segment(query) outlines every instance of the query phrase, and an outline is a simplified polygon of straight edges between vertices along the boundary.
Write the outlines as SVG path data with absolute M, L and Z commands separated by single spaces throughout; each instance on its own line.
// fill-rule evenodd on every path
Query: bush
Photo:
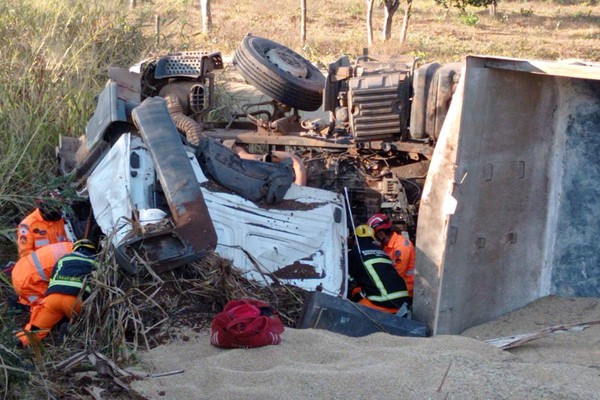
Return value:
M 464 11 L 467 6 L 482 7 L 486 7 L 493 4 L 497 0 L 435 0 L 436 3 L 443 6 L 447 8 L 452 7 L 458 8 L 459 10 Z
M 475 26 L 479 23 L 479 18 L 472 12 L 465 12 L 460 15 L 461 21 L 465 24 L 469 26 Z

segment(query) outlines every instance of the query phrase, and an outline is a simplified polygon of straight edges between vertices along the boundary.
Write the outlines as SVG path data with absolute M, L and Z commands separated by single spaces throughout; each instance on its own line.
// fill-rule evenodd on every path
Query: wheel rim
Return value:
M 265 53 L 266 59 L 271 63 L 281 70 L 299 78 L 306 79 L 308 76 L 308 68 L 306 64 L 292 53 L 289 52 L 281 48 L 273 48 Z

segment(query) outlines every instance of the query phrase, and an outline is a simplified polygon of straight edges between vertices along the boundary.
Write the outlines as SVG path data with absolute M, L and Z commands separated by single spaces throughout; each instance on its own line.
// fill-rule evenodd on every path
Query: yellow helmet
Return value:
M 360 225 L 355 228 L 355 232 L 356 236 L 361 237 L 368 237 L 375 238 L 375 234 L 374 230 L 370 226 L 363 224 L 364 225 Z
M 76 251 L 80 249 L 87 249 L 92 251 L 96 251 L 96 249 L 94 245 L 90 240 L 86 239 L 80 239 L 73 244 L 73 251 Z

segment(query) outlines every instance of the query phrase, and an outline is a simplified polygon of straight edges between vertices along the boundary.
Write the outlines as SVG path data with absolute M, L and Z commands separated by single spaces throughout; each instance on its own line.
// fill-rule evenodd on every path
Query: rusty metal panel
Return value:
M 220 192 L 205 190 L 205 196 L 219 236 L 217 251 L 220 255 L 233 260 L 235 266 L 247 272 L 247 276 L 259 282 L 280 282 L 297 286 L 307 290 L 322 290 L 333 295 L 345 296 L 347 287 L 346 243 L 347 235 L 345 210 L 342 197 L 336 193 L 302 186 L 292 185 L 282 202 L 272 207 L 259 206 L 236 195 Z
M 217 241 L 216 233 L 202 194 L 176 128 L 169 115 L 164 99 L 150 98 L 134 109 L 132 116 L 152 158 L 159 182 L 168 204 L 171 218 L 176 227 L 129 240 L 120 246 L 120 255 L 131 262 L 135 253 L 147 259 L 155 270 L 164 270 L 176 267 L 199 258 L 208 251 L 215 249 Z

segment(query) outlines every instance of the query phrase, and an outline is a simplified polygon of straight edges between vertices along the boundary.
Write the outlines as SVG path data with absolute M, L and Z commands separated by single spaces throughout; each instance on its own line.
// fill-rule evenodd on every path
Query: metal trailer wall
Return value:
M 469 56 L 432 159 L 421 202 L 418 229 L 414 310 L 417 319 L 427 324 L 433 334 L 456 334 L 472 326 L 488 321 L 549 294 L 576 296 L 600 296 L 600 223 L 600 178 L 600 68 L 594 66 Z

